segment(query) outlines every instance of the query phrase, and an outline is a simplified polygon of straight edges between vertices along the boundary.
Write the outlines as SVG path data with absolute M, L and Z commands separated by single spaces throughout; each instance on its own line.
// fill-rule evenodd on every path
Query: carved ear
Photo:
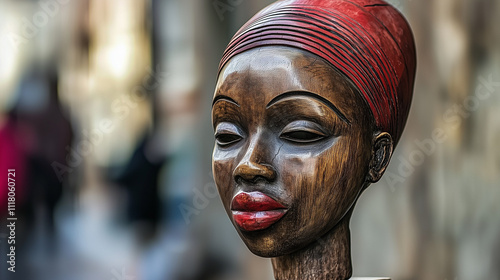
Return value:
M 393 149 L 393 142 L 392 138 L 390 134 L 386 132 L 382 132 L 374 136 L 373 144 L 372 157 L 370 163 L 370 169 L 367 178 L 369 182 L 374 183 L 380 180 L 386 169 L 389 164 L 392 155 Z

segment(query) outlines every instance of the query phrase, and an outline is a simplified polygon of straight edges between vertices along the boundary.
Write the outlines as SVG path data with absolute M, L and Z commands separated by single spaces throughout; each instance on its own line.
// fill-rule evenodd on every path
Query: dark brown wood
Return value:
M 214 176 L 224 207 L 240 236 L 251 251 L 259 256 L 272 258 L 275 279 L 349 279 L 352 273 L 350 253 L 349 222 L 353 208 L 361 192 L 371 183 L 380 179 L 392 155 L 393 143 L 391 135 L 377 130 L 370 108 L 357 89 L 348 79 L 323 60 L 311 53 L 288 47 L 271 46 L 253 49 L 235 56 L 223 68 L 218 79 L 213 103 L 212 118 L 216 140 L 213 155 L 213 168 Z
M 281 280 L 288 279 L 306 279 L 310 280 L 317 279 L 350 279 L 352 271 L 350 248 L 350 238 L 349 223 L 352 212 L 352 209 L 335 227 L 326 234 L 305 248 L 294 253 L 272 259 L 275 279 Z

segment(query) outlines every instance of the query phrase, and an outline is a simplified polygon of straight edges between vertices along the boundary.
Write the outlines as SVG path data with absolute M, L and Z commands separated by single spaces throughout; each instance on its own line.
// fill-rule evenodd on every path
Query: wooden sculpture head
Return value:
M 213 156 L 214 178 L 227 213 L 247 247 L 257 255 L 272 258 L 276 279 L 348 279 L 351 275 L 349 221 L 354 206 L 362 191 L 381 178 L 390 160 L 393 149 L 400 137 L 407 117 L 412 94 L 415 65 L 413 38 L 407 24 L 399 13 L 382 1 L 330 1 L 294 0 L 277 2 L 255 16 L 235 35 L 222 60 L 213 102 L 212 119 L 216 141 Z M 390 27 L 377 20 L 377 15 L 385 15 L 384 21 L 393 20 Z

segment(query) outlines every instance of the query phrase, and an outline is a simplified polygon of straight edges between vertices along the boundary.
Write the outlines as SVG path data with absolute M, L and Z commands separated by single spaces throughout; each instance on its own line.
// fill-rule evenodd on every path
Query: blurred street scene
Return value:
M 211 103 L 220 57 L 232 35 L 255 13 L 273 1 L 261 0 L 0 0 L 0 172 L 2 180 L 0 194 L 0 279 L 41 280 L 235 280 L 273 279 L 270 261 L 252 255 L 239 238 L 222 207 L 211 173 L 211 153 L 214 141 L 210 118 Z M 389 276 L 395 279 L 457 280 L 500 279 L 500 48 L 500 2 L 488 0 L 390 0 L 403 13 L 412 26 L 417 44 L 418 64 L 417 83 L 408 124 L 386 175 L 363 194 L 354 213 L 351 226 L 354 276 Z M 16 169 L 15 217 L 16 221 L 15 273 L 8 270 L 9 264 L 8 194 L 6 174 L 8 169 Z

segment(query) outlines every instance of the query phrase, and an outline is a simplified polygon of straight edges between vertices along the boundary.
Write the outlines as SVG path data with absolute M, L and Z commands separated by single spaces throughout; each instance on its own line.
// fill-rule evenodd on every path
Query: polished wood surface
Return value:
M 259 256 L 272 258 L 275 279 L 349 279 L 352 275 L 349 223 L 353 208 L 361 192 L 373 182 L 378 181 L 384 172 L 392 155 L 393 143 L 392 136 L 377 129 L 370 109 L 355 86 L 345 77 L 323 60 L 311 53 L 288 47 L 259 47 L 237 55 L 226 64 L 219 76 L 213 101 L 212 118 L 216 141 L 213 154 L 213 168 L 214 176 L 224 207 L 240 236 L 251 251 Z

